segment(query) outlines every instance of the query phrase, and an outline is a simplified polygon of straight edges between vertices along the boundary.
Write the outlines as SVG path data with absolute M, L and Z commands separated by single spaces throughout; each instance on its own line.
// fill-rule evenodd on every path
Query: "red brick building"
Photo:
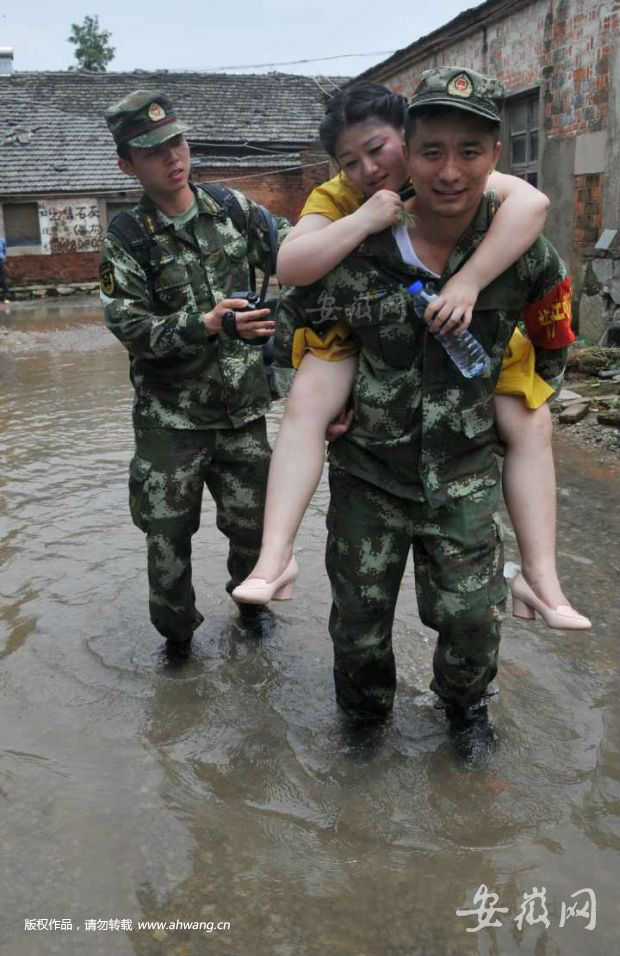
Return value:
M 569 263 L 579 292 L 583 253 L 594 245 L 604 228 L 620 229 L 620 0 L 490 0 L 473 9 L 468 10 L 428 36 L 422 37 L 362 75 L 410 96 L 423 70 L 442 65 L 460 65 L 495 76 L 505 84 L 506 94 L 500 171 L 516 173 L 537 185 L 552 199 L 546 233 Z
M 294 221 L 309 190 L 329 175 L 329 164 L 316 138 L 327 96 L 336 87 L 333 79 L 281 74 L 235 75 L 188 73 L 94 73 L 70 72 L 0 73 L 0 233 L 7 238 L 10 283 L 83 282 L 97 278 L 101 237 L 112 214 L 138 200 L 141 191 L 118 168 L 114 144 L 103 117 L 105 108 L 134 89 L 161 89 L 171 96 L 181 116 L 193 126 L 189 136 L 195 181 L 222 181 Z

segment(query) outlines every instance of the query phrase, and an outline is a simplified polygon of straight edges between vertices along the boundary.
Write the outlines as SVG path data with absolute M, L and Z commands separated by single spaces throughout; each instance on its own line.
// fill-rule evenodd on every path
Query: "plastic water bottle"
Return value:
M 491 359 L 477 339 L 466 329 L 459 335 L 450 332 L 443 336 L 434 335 L 444 348 L 463 376 L 467 378 L 473 378 L 481 375 L 491 366 Z M 422 315 L 426 308 L 427 304 L 436 299 L 437 295 L 426 290 L 423 283 L 418 280 L 411 284 L 407 290 L 419 307 L 416 311 Z

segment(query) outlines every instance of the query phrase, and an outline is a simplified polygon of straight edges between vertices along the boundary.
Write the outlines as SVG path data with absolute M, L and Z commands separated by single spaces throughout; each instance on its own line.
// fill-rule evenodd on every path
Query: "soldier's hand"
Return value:
M 240 337 L 246 339 L 252 339 L 272 335 L 275 329 L 275 322 L 266 318 L 270 313 L 269 309 L 241 311 L 247 307 L 247 299 L 224 299 L 215 306 L 213 310 L 203 315 L 203 321 L 208 331 L 213 334 L 222 333 L 222 319 L 227 312 L 233 311 L 235 315 L 235 324 Z
M 343 408 L 339 415 L 327 426 L 326 433 L 326 440 L 332 442 L 348 431 L 353 421 L 353 410 L 349 409 Z
M 458 335 L 468 327 L 471 322 L 474 306 L 480 290 L 473 282 L 456 273 L 445 285 L 438 296 L 427 307 L 424 314 L 424 318 L 428 325 L 431 332 L 443 335 L 449 332 Z
M 236 324 L 237 330 L 241 338 L 250 340 L 253 339 L 273 335 L 275 328 L 275 321 L 267 318 L 271 313 L 271 309 L 258 309 L 245 312 L 236 312 Z

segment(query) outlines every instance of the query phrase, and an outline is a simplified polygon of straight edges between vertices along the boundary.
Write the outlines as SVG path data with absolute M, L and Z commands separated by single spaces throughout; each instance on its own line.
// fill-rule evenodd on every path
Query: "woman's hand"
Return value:
M 458 272 L 445 285 L 435 300 L 428 305 L 424 313 L 424 319 L 427 323 L 431 332 L 440 336 L 450 333 L 458 335 L 468 327 L 472 319 L 473 309 L 480 290 L 478 286 Z
M 399 222 L 403 206 L 402 202 L 398 194 L 390 190 L 382 189 L 371 196 L 352 216 L 357 218 L 363 225 L 367 235 L 375 234 Z

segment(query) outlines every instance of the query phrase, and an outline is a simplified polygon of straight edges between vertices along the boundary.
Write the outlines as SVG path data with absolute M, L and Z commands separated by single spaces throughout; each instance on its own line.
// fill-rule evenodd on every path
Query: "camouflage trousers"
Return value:
M 421 622 L 438 630 L 431 687 L 445 702 L 465 707 L 479 700 L 496 674 L 500 629 L 506 595 L 500 518 L 496 512 L 499 484 L 433 510 L 426 504 L 396 496 L 333 466 L 330 472 L 331 500 L 327 519 L 328 533 L 326 562 L 333 598 L 329 627 L 334 647 L 334 672 L 337 700 L 344 711 L 355 718 L 373 720 L 391 713 L 396 686 L 396 671 L 392 643 L 392 627 L 397 598 L 409 551 L 413 547 L 416 592 Z
M 199 529 L 203 488 L 205 484 L 216 504 L 216 525 L 229 539 L 228 571 L 230 575 L 226 588 L 229 593 L 249 572 L 257 560 L 261 541 L 265 492 L 271 451 L 267 440 L 265 419 L 261 418 L 239 429 L 189 430 L 136 430 L 136 451 L 130 465 L 129 500 L 133 522 L 147 537 L 150 618 L 157 631 L 170 640 L 185 641 L 204 619 L 196 607 L 192 584 L 191 537 Z

